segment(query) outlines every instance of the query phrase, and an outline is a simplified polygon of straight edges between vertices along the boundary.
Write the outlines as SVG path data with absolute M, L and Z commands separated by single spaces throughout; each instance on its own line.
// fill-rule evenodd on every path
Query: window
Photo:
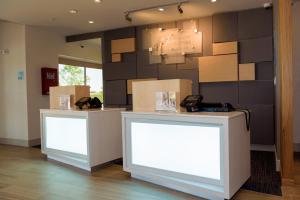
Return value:
M 98 97 L 103 103 L 103 84 L 102 73 L 102 69 L 89 68 L 85 68 L 86 70 L 86 85 L 90 85 L 91 97 Z
M 78 66 L 67 65 L 63 64 L 59 64 L 59 84 L 60 86 L 73 85 L 90 85 L 91 97 L 98 97 L 103 103 L 103 86 L 102 69 L 91 68 Z

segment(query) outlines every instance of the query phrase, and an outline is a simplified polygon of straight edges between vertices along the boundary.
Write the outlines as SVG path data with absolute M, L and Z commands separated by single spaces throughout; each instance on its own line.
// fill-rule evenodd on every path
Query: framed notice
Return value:
M 161 111 L 176 112 L 176 92 L 170 91 L 168 92 L 156 92 L 156 111 Z
M 61 95 L 59 98 L 59 108 L 65 110 L 70 110 L 71 108 L 71 95 Z

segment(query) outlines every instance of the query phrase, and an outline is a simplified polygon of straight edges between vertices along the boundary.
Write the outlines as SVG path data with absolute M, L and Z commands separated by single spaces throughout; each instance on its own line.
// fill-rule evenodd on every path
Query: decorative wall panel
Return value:
M 199 81 L 200 83 L 211 82 L 218 82 L 233 81 L 237 81 L 238 79 L 238 55 L 236 54 L 231 54 L 227 55 L 212 56 L 204 57 L 200 57 L 199 60 Z
M 236 41 L 232 42 L 218 43 L 214 43 L 213 46 L 213 55 L 218 55 L 233 54 L 237 54 L 238 52 L 238 42 Z
M 114 81 L 105 81 L 106 92 L 104 96 L 105 100 L 105 103 L 108 105 L 126 105 L 127 103 L 126 84 L 126 80 L 116 80 Z
M 251 121 L 250 125 L 251 133 L 251 144 L 272 145 L 274 145 L 275 139 L 275 116 L 274 105 L 270 104 L 272 105 L 241 105 L 242 108 L 246 108 L 250 110 L 251 112 Z
M 201 83 L 200 86 L 200 94 L 204 96 L 203 102 L 213 102 L 230 103 L 235 106 L 239 105 L 238 104 L 238 83 L 236 82 L 220 82 L 218 83 Z
M 274 97 L 275 93 L 274 92 L 274 82 L 272 81 L 241 81 L 243 82 L 239 82 L 239 103 L 242 105 L 251 105 L 262 104 L 267 105 L 274 104 Z
M 112 62 L 121 62 L 121 54 L 112 54 Z
M 252 10 L 248 10 L 239 12 L 238 15 L 238 36 L 240 40 L 269 36 L 273 34 L 273 9 L 254 9 Z
M 272 9 L 268 10 L 262 8 L 243 11 L 217 14 L 213 16 L 203 17 L 193 20 L 185 20 L 161 24 L 153 24 L 108 31 L 103 32 L 103 63 L 104 85 L 106 104 L 116 103 L 117 102 L 131 104 L 131 95 L 126 95 L 126 80 L 131 79 L 140 79 L 156 77 L 160 79 L 181 78 L 193 80 L 193 94 L 203 94 L 205 102 L 228 102 L 237 107 L 247 107 L 253 110 L 252 116 L 253 124 L 251 128 L 252 143 L 257 144 L 274 144 L 274 121 L 273 117 L 274 91 L 274 81 L 273 44 L 273 27 Z M 238 41 L 239 60 L 241 64 L 255 63 L 255 80 L 245 81 L 238 81 L 237 77 L 235 81 L 221 82 L 215 82 L 199 83 L 199 56 L 213 56 L 213 43 L 224 43 Z M 195 29 L 202 34 L 202 49 L 201 53 L 189 54 L 185 55 L 185 63 L 169 64 L 174 61 L 168 61 L 163 53 L 163 46 L 160 46 L 162 52 L 149 52 L 149 47 L 151 47 L 151 40 L 145 41 L 145 29 L 159 31 L 160 26 L 167 34 L 169 30 L 179 30 L 189 29 L 193 35 Z M 111 63 L 112 59 L 111 50 L 111 41 L 126 38 L 136 38 L 136 52 L 122 54 L 122 63 Z M 111 97 L 111 92 L 112 84 L 124 84 L 125 95 Z M 225 70 L 223 61 L 219 66 L 221 71 L 229 71 Z M 116 83 L 109 82 L 107 87 L 107 80 L 123 80 Z M 176 48 L 164 49 L 171 52 L 176 52 Z M 233 52 L 227 51 L 214 54 L 225 54 Z M 183 56 L 181 51 L 178 51 L 177 57 Z M 261 115 L 269 120 L 262 120 Z M 237 63 L 236 68 L 238 72 L 239 67 Z M 175 41 L 173 44 L 180 44 Z M 116 100 L 112 98 L 121 98 Z M 262 115 L 267 112 L 266 116 Z
M 256 80 L 274 80 L 275 75 L 274 70 L 274 63 L 272 62 L 258 62 L 260 63 L 256 63 Z
M 269 37 L 257 38 L 256 39 L 242 40 L 239 42 L 240 50 L 240 62 L 243 63 L 250 63 L 255 62 L 253 63 L 268 61 L 273 61 L 273 38 L 274 37 L 270 36 Z
M 238 14 L 235 12 L 231 12 L 229 13 L 225 13 L 217 14 L 213 16 L 213 42 L 215 43 L 222 42 L 237 41 L 238 39 Z
M 255 63 L 250 63 L 246 64 L 240 64 L 239 67 L 239 80 L 243 81 L 250 80 L 255 80 Z
M 135 38 L 124 38 L 126 39 L 122 39 L 112 40 L 111 43 L 111 52 L 112 54 L 119 53 L 123 53 L 134 52 L 135 50 Z
M 193 20 L 189 20 L 181 23 L 180 28 L 172 28 L 168 29 L 158 28 L 145 28 L 143 32 L 143 49 L 147 50 L 148 49 L 150 53 L 150 61 L 149 59 L 150 64 L 158 63 L 160 60 L 155 57 L 160 55 L 164 56 L 165 63 L 169 64 L 180 63 L 184 63 L 184 58 L 186 54 L 197 54 L 202 53 L 202 32 L 198 32 L 198 25 L 197 21 Z

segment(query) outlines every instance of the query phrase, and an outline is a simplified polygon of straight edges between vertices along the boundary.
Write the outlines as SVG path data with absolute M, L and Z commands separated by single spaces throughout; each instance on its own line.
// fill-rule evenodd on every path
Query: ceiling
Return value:
M 82 33 L 106 30 L 129 26 L 156 23 L 184 19 L 211 15 L 215 13 L 248 9 L 253 8 L 262 7 L 264 3 L 272 1 L 273 0 L 218 0 L 215 4 L 208 0 L 192 0 L 182 6 L 184 13 L 179 15 L 176 6 L 166 7 L 164 12 L 160 12 L 156 9 L 138 12 L 131 14 L 133 19 L 132 23 L 128 22 L 124 19 L 124 11 L 133 10 L 173 3 L 177 3 L 181 0 L 104 0 L 100 3 L 96 4 L 93 0 L 0 0 L 0 19 L 13 22 L 30 25 L 51 27 L 65 35 L 77 34 Z M 68 11 L 72 9 L 78 10 L 78 14 L 70 14 Z M 89 24 L 88 20 L 93 20 L 95 24 Z

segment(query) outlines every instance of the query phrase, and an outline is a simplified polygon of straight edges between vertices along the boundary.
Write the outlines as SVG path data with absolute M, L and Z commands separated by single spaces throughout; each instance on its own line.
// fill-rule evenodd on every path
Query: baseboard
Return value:
M 300 143 L 294 143 L 294 152 L 300 152 Z
M 29 140 L 28 143 L 30 147 L 41 145 L 41 139 L 40 138 L 38 139 Z
M 41 139 L 25 140 L 16 139 L 4 138 L 0 138 L 0 144 L 9 145 L 17 146 L 28 147 L 36 146 L 41 144 Z
M 276 148 L 275 145 L 262 145 L 252 144 L 251 147 L 251 151 L 263 151 L 272 152 L 276 152 Z
M 29 144 L 28 140 L 13 139 L 7 138 L 0 138 L 0 144 L 11 145 L 16 146 L 29 147 Z

